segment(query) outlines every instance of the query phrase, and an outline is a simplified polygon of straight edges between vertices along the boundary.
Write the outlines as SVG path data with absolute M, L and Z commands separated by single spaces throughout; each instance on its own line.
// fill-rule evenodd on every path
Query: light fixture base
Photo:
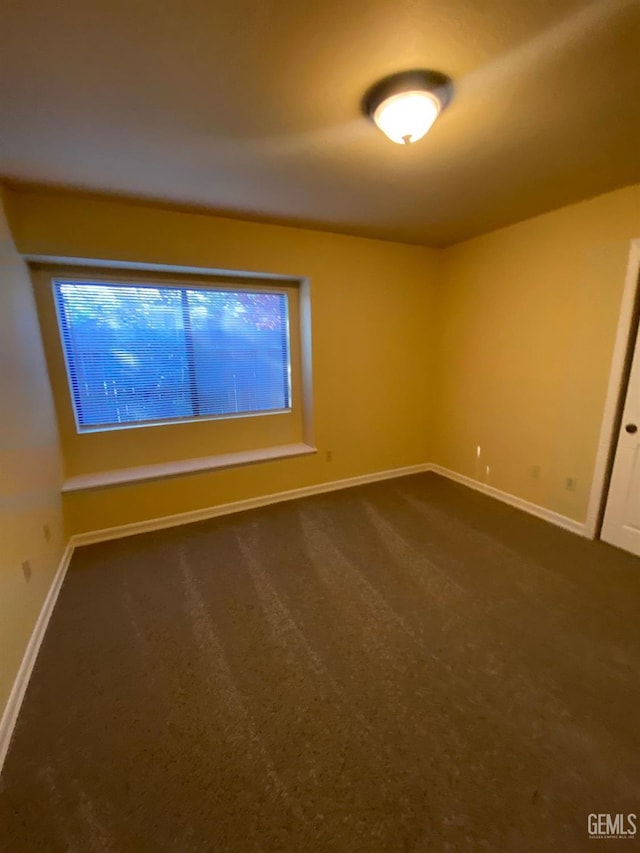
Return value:
M 365 115 L 371 117 L 382 102 L 395 95 L 413 90 L 429 92 L 435 96 L 440 103 L 440 111 L 442 112 L 453 98 L 453 80 L 443 73 L 437 71 L 425 69 L 413 69 L 386 76 L 371 86 L 366 92 L 362 100 L 362 109 Z

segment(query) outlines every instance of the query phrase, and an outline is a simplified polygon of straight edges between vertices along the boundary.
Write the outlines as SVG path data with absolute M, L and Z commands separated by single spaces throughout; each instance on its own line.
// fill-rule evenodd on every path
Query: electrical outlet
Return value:
M 332 450 L 327 450 L 325 454 L 325 457 L 327 462 L 331 462 L 333 458 L 333 454 Z
M 22 564 L 22 571 L 26 582 L 29 583 L 32 575 L 32 569 L 31 564 L 29 560 L 25 560 Z
M 532 467 L 531 472 L 531 477 L 535 479 L 539 479 L 541 474 L 541 467 L 542 466 L 536 465 Z
M 577 482 L 575 478 L 569 477 L 565 480 L 566 485 L 565 486 L 568 491 L 575 491 L 577 486 Z
M 43 532 L 44 538 L 46 542 L 49 542 L 51 538 L 51 533 L 50 528 L 48 524 L 44 524 L 43 527 Z

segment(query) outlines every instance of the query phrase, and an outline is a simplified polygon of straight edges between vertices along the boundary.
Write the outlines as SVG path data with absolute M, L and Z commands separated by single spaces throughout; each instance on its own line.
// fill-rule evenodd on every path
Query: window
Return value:
M 311 337 L 311 281 L 289 275 L 208 268 L 99 261 L 85 262 L 30 258 L 32 280 L 65 461 L 65 493 L 210 471 L 315 453 L 313 429 L 313 397 Z
M 291 382 L 288 293 L 246 288 L 236 290 L 188 285 L 117 282 L 63 278 L 53 278 L 55 303 L 78 432 L 128 426 L 291 410 Z

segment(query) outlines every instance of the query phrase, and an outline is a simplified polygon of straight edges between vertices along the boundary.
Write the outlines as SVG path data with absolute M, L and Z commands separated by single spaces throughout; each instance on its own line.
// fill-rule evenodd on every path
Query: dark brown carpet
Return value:
M 312 498 L 166 531 L 84 548 L 73 559 L 39 657 L 0 784 L 0 846 L 3 851 L 350 851 L 559 851 L 635 848 L 633 841 L 589 841 L 586 822 L 589 812 L 640 812 L 640 561 L 605 545 L 588 542 L 429 473 Z

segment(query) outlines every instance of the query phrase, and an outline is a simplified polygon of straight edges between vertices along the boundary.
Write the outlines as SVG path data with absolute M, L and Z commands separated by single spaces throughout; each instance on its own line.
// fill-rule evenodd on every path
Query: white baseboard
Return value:
M 0 774 L 2 769 L 20 710 L 36 660 L 43 639 L 68 567 L 74 550 L 73 544 L 69 542 L 64 551 L 57 570 L 42 607 L 33 631 L 26 647 L 23 658 L 6 705 L 0 720 Z
M 197 510 L 74 535 L 70 540 L 76 547 L 182 525 L 209 519 L 215 517 L 257 508 L 268 505 L 362 485 L 423 472 L 430 470 L 431 466 L 427 463 L 377 472 L 340 480 L 322 483 Z
M 37 656 L 71 558 L 76 547 L 186 524 L 277 503 L 419 473 L 430 471 L 462 484 L 577 534 L 585 535 L 585 525 L 567 517 L 435 464 L 426 463 L 387 470 L 340 480 L 327 482 L 202 509 L 80 534 L 72 536 L 65 550 L 28 644 L 0 723 L 0 773 L 4 762 L 20 709 Z
M 582 536 L 587 536 L 585 524 L 523 499 L 476 480 L 468 476 L 460 474 L 436 464 L 430 464 L 428 470 L 452 480 L 503 502 L 562 528 Z

